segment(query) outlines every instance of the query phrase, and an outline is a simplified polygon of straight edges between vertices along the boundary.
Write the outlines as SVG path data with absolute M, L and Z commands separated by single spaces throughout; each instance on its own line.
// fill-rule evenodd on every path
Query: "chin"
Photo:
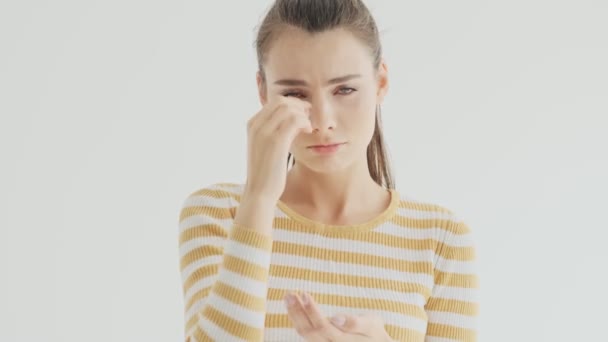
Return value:
M 313 172 L 321 174 L 327 174 L 336 173 L 342 171 L 352 165 L 353 161 L 349 159 L 345 159 L 344 157 L 326 158 L 312 158 L 298 159 L 296 156 L 297 163 Z

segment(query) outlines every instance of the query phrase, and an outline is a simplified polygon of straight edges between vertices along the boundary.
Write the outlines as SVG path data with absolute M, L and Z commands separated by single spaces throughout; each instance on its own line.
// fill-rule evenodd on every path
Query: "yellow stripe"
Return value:
M 450 246 L 439 242 L 436 253 L 445 259 L 451 260 L 464 261 L 474 261 L 476 258 L 476 253 L 475 248 L 471 246 L 465 247 L 460 247 Z
M 370 234 L 357 234 L 340 236 L 340 240 L 346 240 L 377 244 L 383 246 L 397 248 L 416 250 L 429 250 L 438 251 L 438 254 L 447 259 L 466 261 L 475 259 L 475 250 L 473 246 L 451 246 L 431 238 L 425 239 L 414 239 L 399 237 L 382 233 L 371 232 Z M 275 218 L 275 228 L 288 231 L 300 232 L 305 231 L 312 232 L 310 227 L 294 225 L 290 219 L 280 218 Z M 444 229 L 433 224 L 429 224 L 426 228 L 435 228 Z M 274 241 L 275 246 L 283 242 L 278 241 Z
M 219 246 L 209 245 L 204 246 L 195 248 L 184 255 L 180 260 L 180 267 L 182 271 L 189 265 L 194 262 L 209 256 L 218 255 L 223 255 L 224 253 L 223 248 Z
M 392 312 L 413 317 L 420 319 L 426 319 L 426 315 L 423 308 L 415 305 L 406 303 L 382 299 L 372 298 L 366 298 L 324 294 L 307 291 L 313 297 L 315 302 L 319 304 L 350 308 L 355 308 L 373 310 L 380 310 Z M 270 289 L 268 300 L 282 300 L 285 290 Z M 276 326 L 280 328 L 285 326 Z
M 250 263 L 239 258 L 229 255 L 224 255 L 224 268 L 240 275 L 254 279 L 261 282 L 267 282 L 268 276 L 268 271 L 264 268 L 252 263 Z M 216 275 L 218 273 L 220 265 L 218 264 L 211 264 L 196 269 L 184 282 L 183 288 L 185 293 L 198 281 L 204 278 Z
M 203 312 L 204 317 L 231 334 L 240 338 L 251 341 L 261 341 L 263 336 L 263 330 L 255 327 L 252 327 L 234 319 L 211 306 L 207 306 Z
M 456 222 L 448 219 L 417 219 L 399 215 L 395 215 L 385 222 L 401 227 L 406 228 L 423 230 L 428 229 L 443 229 L 457 235 L 468 234 L 464 229 L 454 230 L 449 228 L 457 223 Z M 305 225 L 288 217 L 275 217 L 273 222 L 275 228 L 294 232 L 315 233 L 317 232 L 316 228 Z M 369 234 L 379 234 L 372 231 L 367 234 L 354 234 L 351 236 L 345 236 L 342 232 L 334 233 L 326 233 L 325 236 L 334 236 L 342 238 L 365 241 L 369 238 Z
M 191 193 L 188 197 L 197 196 L 204 196 L 217 198 L 219 199 L 228 197 L 226 192 L 221 189 L 217 189 L 217 188 L 213 189 L 210 187 L 203 187 L 205 188 L 198 189 L 198 190 Z
M 208 296 L 208 295 L 210 291 L 211 287 L 206 287 L 196 292 L 188 301 L 185 305 L 185 312 L 187 312 L 196 302 L 201 300 Z
M 476 331 L 469 329 L 447 325 L 432 323 L 428 323 L 427 334 L 429 336 L 448 338 L 454 339 L 460 341 L 465 341 L 472 342 L 477 341 L 477 335 Z
M 180 222 L 189 217 L 196 215 L 202 215 L 214 218 L 220 220 L 233 218 L 230 209 L 226 208 L 217 207 L 211 206 L 190 206 L 188 207 L 183 207 L 180 212 L 179 221 Z
M 218 281 L 213 288 L 213 292 L 219 296 L 223 298 L 247 309 L 251 311 L 255 311 L 264 313 L 266 309 L 266 299 L 254 296 L 222 282 Z
M 268 278 L 268 270 L 258 265 L 228 254 L 224 255 L 224 262 L 223 266 L 228 270 L 246 277 L 262 282 L 267 282 Z
M 213 339 L 202 330 L 199 325 L 196 325 L 196 327 L 193 336 L 194 334 L 194 336 L 198 342 L 202 342 L 213 341 Z
M 242 244 L 246 245 L 266 251 L 271 253 L 273 241 L 272 236 L 257 232 L 257 231 L 242 226 L 234 222 L 231 232 L 230 238 Z
M 227 238 L 228 236 L 224 229 L 220 226 L 216 224 L 203 224 L 186 229 L 180 234 L 179 239 L 179 243 L 182 244 L 196 238 L 207 237 L 223 237 Z
M 425 333 L 416 330 L 404 328 L 392 325 L 385 324 L 385 330 L 395 341 L 416 342 L 424 341 Z
M 187 322 L 185 325 L 185 331 L 190 331 L 190 330 L 198 321 L 198 316 L 196 312 Z
M 463 235 L 469 233 L 463 229 L 453 230 L 455 229 L 450 228 L 458 222 L 448 219 L 433 218 L 427 219 L 419 219 L 406 216 L 402 216 L 397 214 L 390 219 L 390 223 L 399 226 L 406 228 L 417 229 L 434 229 L 436 228 L 445 230 L 457 235 Z
M 215 275 L 218 272 L 219 266 L 218 264 L 208 265 L 197 269 L 184 281 L 183 288 L 184 294 L 198 281 L 204 278 Z
M 452 299 L 448 299 L 438 298 L 432 297 L 434 298 L 430 298 L 425 306 L 426 309 L 434 311 L 447 312 L 459 314 L 469 316 L 477 316 L 479 313 L 479 304 L 476 302 L 470 302 Z
M 479 287 L 479 280 L 477 274 L 469 274 L 449 273 L 436 270 L 434 282 L 438 285 L 465 288 L 475 288 Z
M 269 272 L 270 276 L 286 278 L 293 280 L 312 280 L 318 283 L 341 285 L 368 288 L 378 288 L 400 292 L 411 292 L 418 293 L 426 297 L 430 295 L 430 290 L 426 287 L 419 283 L 392 280 L 388 279 L 382 279 L 375 277 L 371 277 L 343 274 L 339 274 L 331 272 L 312 272 L 308 269 L 299 268 L 291 266 L 272 265 Z
M 405 209 L 427 212 L 441 213 L 451 215 L 455 215 L 452 211 L 442 206 L 431 203 L 419 202 L 404 199 L 400 199 L 399 207 Z

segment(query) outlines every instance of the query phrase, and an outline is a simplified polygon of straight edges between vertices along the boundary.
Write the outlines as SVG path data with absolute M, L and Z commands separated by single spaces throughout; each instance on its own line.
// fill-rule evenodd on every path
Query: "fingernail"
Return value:
M 342 326 L 345 322 L 345 317 L 343 316 L 335 316 L 331 318 L 331 322 L 336 325 L 338 326 Z

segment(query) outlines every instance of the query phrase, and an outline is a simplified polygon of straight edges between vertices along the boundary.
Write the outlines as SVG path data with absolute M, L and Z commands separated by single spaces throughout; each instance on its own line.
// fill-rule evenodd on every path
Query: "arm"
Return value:
M 426 335 L 425 342 L 468 341 L 472 342 L 477 341 L 477 320 L 479 308 L 477 293 L 479 287 L 476 266 L 476 252 L 470 229 L 464 222 L 449 220 L 443 237 L 439 239 L 438 245 L 435 252 L 434 287 L 425 307 L 429 320 Z
M 216 186 L 203 189 L 188 196 L 181 209 L 179 221 L 179 244 L 180 266 L 183 290 L 186 341 L 194 342 L 211 341 L 263 341 L 263 336 L 268 275 L 272 245 L 272 237 L 235 223 L 231 210 L 231 200 L 228 193 Z

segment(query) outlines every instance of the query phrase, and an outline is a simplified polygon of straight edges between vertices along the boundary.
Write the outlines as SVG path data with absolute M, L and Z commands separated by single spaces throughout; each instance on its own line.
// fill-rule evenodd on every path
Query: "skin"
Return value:
M 322 312 L 312 296 L 306 292 L 301 295 L 292 292 L 285 295 L 285 301 L 289 317 L 294 327 L 300 336 L 304 337 L 305 341 L 324 342 L 369 342 L 373 341 L 378 342 L 393 342 L 393 340 L 384 328 L 384 322 L 380 315 L 372 314 L 358 315 L 340 314 L 344 319 L 343 324 L 332 323 Z M 288 301 L 289 296 L 294 299 L 292 302 Z
M 320 33 L 312 34 L 295 27 L 289 27 L 271 44 L 264 67 L 266 82 L 257 74 L 257 82 L 260 101 L 263 106 L 273 97 L 282 96 L 296 97 L 311 104 L 310 120 L 313 128 L 313 133 L 301 133 L 293 141 L 290 151 L 295 157 L 296 163 L 287 175 L 286 186 L 280 200 L 304 216 L 327 224 L 342 225 L 362 223 L 374 218 L 386 209 L 390 201 L 390 193 L 374 182 L 369 173 L 366 152 L 373 135 L 376 105 L 381 104 L 388 89 L 387 66 L 383 60 L 378 69 L 374 69 L 373 58 L 369 49 L 348 30 L 337 28 Z M 328 156 L 316 154 L 307 146 L 346 141 L 335 154 Z M 355 78 L 328 85 L 328 80 L 347 75 L 359 75 Z M 291 85 L 279 84 L 275 82 L 286 79 L 302 81 L 306 84 Z

